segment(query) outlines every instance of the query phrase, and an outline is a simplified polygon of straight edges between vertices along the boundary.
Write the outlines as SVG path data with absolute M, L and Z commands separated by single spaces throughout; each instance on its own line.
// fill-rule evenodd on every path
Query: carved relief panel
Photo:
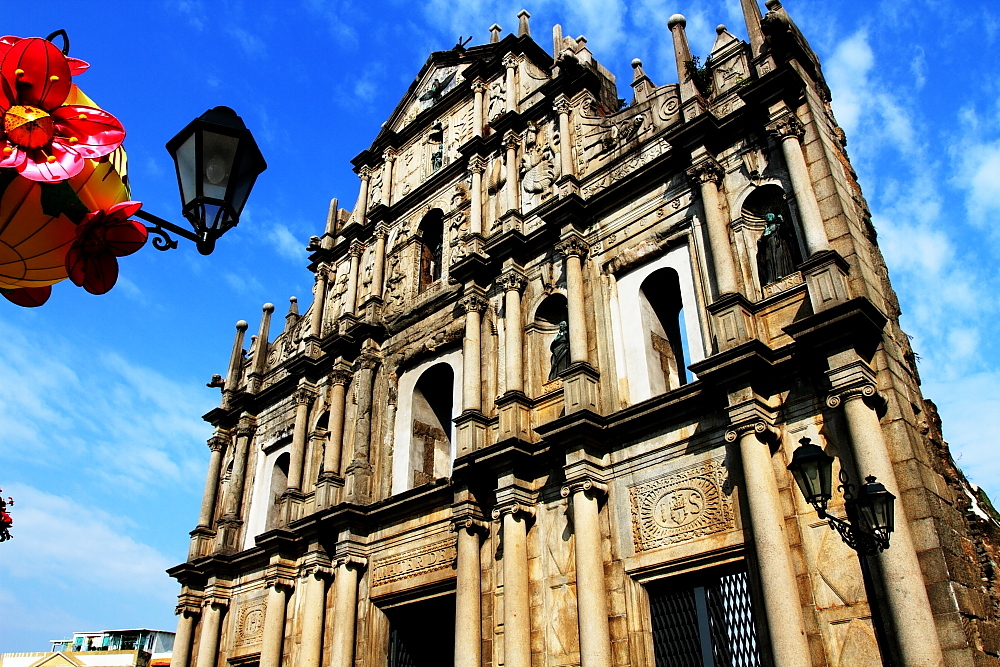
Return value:
M 262 640 L 266 603 L 264 597 L 257 597 L 246 601 L 240 605 L 236 622 L 235 643 L 236 648 L 259 645 Z
M 558 155 L 560 138 L 558 135 L 557 124 L 552 121 L 539 125 L 530 122 L 524 134 L 523 147 L 519 165 L 519 181 L 521 188 L 521 210 L 525 213 L 536 207 L 555 194 L 554 184 L 561 175 L 560 161 Z

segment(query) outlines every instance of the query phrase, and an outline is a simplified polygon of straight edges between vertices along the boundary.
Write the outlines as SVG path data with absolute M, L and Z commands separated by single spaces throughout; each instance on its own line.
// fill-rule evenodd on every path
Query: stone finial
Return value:
M 498 43 L 500 40 L 500 35 L 502 28 L 498 24 L 494 23 L 489 29 L 491 34 L 490 39 L 490 43 Z
M 291 315 L 299 315 L 298 306 L 298 300 L 296 296 L 292 296 L 288 298 L 290 303 L 288 314 Z
M 719 24 L 716 29 L 717 35 L 721 35 L 727 31 L 727 27 L 723 24 Z
M 238 332 L 243 332 L 247 331 L 249 325 L 247 321 L 243 320 L 239 320 L 236 324 L 236 328 Z
M 682 28 L 686 28 L 686 19 L 683 15 L 679 14 L 673 14 L 668 20 L 668 29 L 672 31 L 676 25 Z
M 633 77 L 633 81 L 637 81 L 641 79 L 646 76 L 643 70 L 642 63 L 641 59 L 636 58 L 631 61 L 631 65 L 634 71 Z
M 766 8 L 770 11 L 776 11 L 782 9 L 782 4 L 780 0 L 766 0 L 765 3 Z
M 336 230 L 337 225 L 339 202 L 340 201 L 336 198 L 331 199 L 328 211 L 325 228 L 325 234 L 331 236 L 335 236 L 337 229 Z
M 523 8 L 517 15 L 519 20 L 518 37 L 531 37 L 529 22 L 530 15 L 528 11 Z

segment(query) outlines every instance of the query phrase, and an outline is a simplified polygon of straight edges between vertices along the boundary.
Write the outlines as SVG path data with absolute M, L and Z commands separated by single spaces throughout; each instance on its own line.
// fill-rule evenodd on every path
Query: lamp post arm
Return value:
M 839 518 L 827 512 L 825 509 L 817 508 L 817 512 L 820 518 L 826 520 L 831 529 L 836 530 L 844 542 L 853 550 L 862 555 L 873 553 L 877 550 L 877 546 L 874 540 L 861 531 L 856 529 L 850 522 Z
M 178 242 L 172 238 L 168 231 L 193 242 L 199 243 L 200 239 L 193 233 L 144 210 L 139 210 L 134 216 L 153 225 L 145 227 L 149 233 L 157 235 L 152 242 L 153 247 L 161 251 L 178 248 Z

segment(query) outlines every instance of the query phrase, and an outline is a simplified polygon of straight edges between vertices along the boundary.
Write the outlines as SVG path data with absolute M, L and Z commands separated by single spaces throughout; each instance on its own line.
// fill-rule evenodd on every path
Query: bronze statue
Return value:
M 558 333 L 550 345 L 551 356 L 550 361 L 550 372 L 548 378 L 548 382 L 556 379 L 564 371 L 569 367 L 569 352 L 568 325 L 566 321 L 560 321 Z
M 760 283 L 763 286 L 779 280 L 795 272 L 795 256 L 793 250 L 793 242 L 783 218 L 780 214 L 766 213 L 765 218 L 766 224 L 765 229 L 757 244 L 757 260 Z

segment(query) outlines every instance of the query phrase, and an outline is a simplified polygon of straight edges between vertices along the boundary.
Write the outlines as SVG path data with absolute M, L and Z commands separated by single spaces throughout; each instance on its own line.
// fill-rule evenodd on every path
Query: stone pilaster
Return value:
M 512 211 L 519 212 L 520 208 L 519 204 L 520 196 L 519 198 L 520 187 L 517 164 L 517 151 L 521 142 L 520 136 L 516 133 L 512 131 L 508 131 L 503 138 L 503 142 L 506 152 L 506 191 L 507 195 L 506 208 L 508 212 Z
M 703 205 L 712 256 L 712 263 L 718 296 L 738 292 L 736 264 L 733 255 L 729 232 L 729 226 L 721 211 L 719 187 L 724 175 L 723 167 L 709 154 L 705 148 L 701 147 L 692 154 L 694 164 L 687 172 L 689 179 L 699 188 Z
M 511 53 L 507 53 L 502 60 L 502 64 L 505 69 L 506 105 L 506 110 L 508 113 L 517 111 L 516 73 L 518 65 L 518 57 Z
M 330 389 L 330 410 L 327 442 L 324 450 L 323 469 L 317 485 L 317 506 L 323 508 L 331 506 L 336 500 L 337 491 L 343 487 L 343 478 L 341 472 L 341 461 L 343 446 L 346 403 L 346 390 L 353 376 L 352 368 L 341 358 L 335 365 L 328 378 Z
M 360 241 L 354 240 L 350 246 L 350 265 L 347 288 L 344 297 L 343 307 L 340 317 L 342 331 L 356 321 L 360 258 L 364 251 L 365 246 Z
M 337 558 L 334 584 L 336 588 L 334 614 L 334 621 L 331 645 L 332 649 L 330 667 L 352 667 L 354 660 L 358 587 L 360 572 L 366 567 L 366 559 L 354 555 Z
M 358 221 L 363 225 L 367 215 L 369 200 L 369 189 L 371 174 L 371 168 L 366 166 L 360 169 L 359 173 L 361 182 L 358 200 L 356 207 L 358 214 Z
M 478 518 L 478 514 L 470 511 L 466 511 L 452 518 L 451 530 L 457 533 L 455 659 L 455 667 L 480 667 L 481 661 L 482 632 L 481 607 L 481 535 L 488 533 L 488 524 Z
M 567 414 L 583 410 L 599 412 L 598 402 L 599 374 L 589 363 L 588 338 L 585 303 L 585 289 L 582 264 L 589 251 L 589 246 L 581 235 L 574 232 L 565 236 L 556 246 L 556 251 L 564 257 L 567 293 L 568 321 L 571 365 L 562 375 L 564 386 L 564 403 Z
M 497 490 L 497 504 L 492 513 L 493 520 L 501 522 L 503 551 L 502 564 L 503 578 L 503 595 L 504 645 L 505 667 L 531 667 L 531 653 L 530 598 L 527 547 L 527 523 L 535 514 L 533 497 L 527 490 L 516 484 Z
M 484 291 L 480 288 L 471 285 L 466 287 L 458 306 L 466 312 L 465 333 L 463 341 L 463 374 L 462 413 L 456 421 L 457 450 L 459 456 L 485 447 L 488 422 L 482 411 L 481 313 L 489 307 Z
M 295 417 L 291 449 L 287 488 L 291 490 L 302 491 L 302 476 L 305 460 L 310 408 L 317 395 L 315 388 L 303 378 L 300 382 L 294 394 L 295 410 Z
M 242 510 L 249 448 L 257 427 L 256 417 L 245 413 L 241 417 L 236 429 L 236 441 L 232 471 L 230 475 L 228 500 L 222 517 L 218 523 L 216 550 L 227 552 L 238 550 L 238 541 L 240 530 L 243 524 Z
M 243 348 L 245 333 L 248 328 L 248 323 L 244 320 L 239 320 L 236 324 L 236 333 L 232 350 L 223 392 L 222 409 L 230 409 L 232 399 L 239 390 L 242 379 L 243 361 Z
M 483 137 L 484 113 L 484 95 L 488 87 L 486 83 L 481 79 L 477 79 L 472 82 L 471 87 L 474 93 L 473 122 L 473 137 Z
M 372 468 L 370 458 L 372 415 L 372 402 L 375 371 L 381 360 L 381 354 L 375 341 L 366 341 L 354 365 L 357 407 L 356 412 L 354 447 L 353 458 L 346 471 L 346 496 L 350 501 L 362 504 L 369 502 L 371 491 Z
M 325 626 L 326 602 L 326 587 L 334 572 L 327 554 L 321 551 L 312 551 L 303 558 L 299 572 L 299 590 L 303 592 L 304 598 L 302 606 L 301 633 L 300 645 L 297 663 L 298 667 L 322 667 L 323 631 Z
M 553 108 L 557 114 L 560 139 L 560 146 L 559 144 L 561 175 L 558 183 L 560 196 L 578 193 L 579 189 L 576 180 L 575 163 L 572 156 L 571 113 L 571 105 L 566 95 L 560 94 L 554 99 Z

